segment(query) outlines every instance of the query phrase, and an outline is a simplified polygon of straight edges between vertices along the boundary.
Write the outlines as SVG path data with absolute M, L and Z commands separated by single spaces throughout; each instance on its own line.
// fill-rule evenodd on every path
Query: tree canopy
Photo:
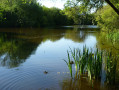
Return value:
M 72 6 L 70 7 L 74 6 L 72 7 L 79 5 L 83 7 L 88 9 L 89 10 L 94 9 L 98 9 L 102 8 L 105 4 L 106 3 L 110 5 L 119 16 L 119 0 L 67 0 L 67 2 L 68 6 Z M 70 3 L 69 4 L 69 2 L 70 2 Z
M 59 9 L 54 7 L 52 8 L 48 8 L 44 6 L 43 6 L 36 1 L 38 0 L 0 0 L 0 27 L 39 27 L 50 26 L 61 25 L 78 24 L 85 24 L 87 25 L 92 24 L 96 24 L 96 22 L 94 18 L 94 13 L 90 13 L 93 11 L 91 10 L 97 11 L 103 7 L 107 6 L 108 3 L 110 7 L 119 15 L 119 0 L 67 0 L 66 4 L 63 6 L 65 7 L 64 10 Z M 107 2 L 107 4 L 105 3 Z
M 48 26 L 63 25 L 67 25 L 73 23 L 71 19 L 67 18 L 67 16 L 63 14 L 62 14 L 60 9 L 54 7 L 52 8 L 48 8 L 44 6 L 41 6 L 38 2 L 37 4 L 37 0 L 1 0 L 0 7 L 0 27 L 41 27 Z

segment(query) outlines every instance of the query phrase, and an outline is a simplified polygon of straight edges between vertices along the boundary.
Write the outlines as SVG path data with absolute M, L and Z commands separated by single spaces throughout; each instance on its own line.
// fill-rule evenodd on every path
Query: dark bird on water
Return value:
M 45 71 L 44 70 L 44 74 L 47 74 L 49 72 Z

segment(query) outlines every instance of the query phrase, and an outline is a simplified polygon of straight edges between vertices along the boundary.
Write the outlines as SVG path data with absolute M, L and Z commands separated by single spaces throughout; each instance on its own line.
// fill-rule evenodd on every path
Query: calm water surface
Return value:
M 89 81 L 85 76 L 80 76 L 82 77 L 76 86 L 76 87 L 72 86 L 72 84 L 77 83 L 71 79 L 69 71 L 67 66 L 63 59 L 67 59 L 67 50 L 71 50 L 68 48 L 79 48 L 82 50 L 85 45 L 89 48 L 96 48 L 98 43 L 98 37 L 100 32 L 94 28 L 92 29 L 86 29 L 68 28 L 64 27 L 66 28 L 44 29 L 32 29 L 34 28 L 26 29 L 0 29 L 0 90 L 43 90 L 47 89 L 54 90 L 71 90 L 75 89 L 75 90 L 79 89 L 83 89 L 83 90 L 87 89 L 87 88 L 92 90 L 92 88 Z M 95 82 L 95 85 L 93 89 L 98 90 L 105 87 L 101 82 Z M 49 73 L 44 73 L 44 71 L 46 71 Z

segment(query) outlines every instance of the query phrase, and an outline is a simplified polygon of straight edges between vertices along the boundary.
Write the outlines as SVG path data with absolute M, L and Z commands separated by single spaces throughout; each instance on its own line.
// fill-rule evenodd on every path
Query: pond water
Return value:
M 42 28 L 38 29 L 30 28 L 26 28 L 16 29 L 18 28 L 10 29 L 0 29 L 0 90 L 46 90 L 74 90 L 83 90 L 88 89 L 92 90 L 93 89 L 97 90 L 104 89 L 108 89 L 103 83 L 96 81 L 93 87 L 90 84 L 90 82 L 87 77 L 83 76 L 81 76 L 82 78 L 77 82 L 79 84 L 75 85 L 73 85 L 77 83 L 76 82 L 72 80 L 67 66 L 63 59 L 68 60 L 67 57 L 67 50 L 73 49 L 74 48 L 78 48 L 82 50 L 83 50 L 83 46 L 87 45 L 86 46 L 86 47 L 96 49 L 96 47 L 101 47 L 101 45 L 98 46 L 99 40 L 99 36 L 100 32 L 98 28 L 97 30 L 94 25 L 94 28 L 85 29 L 75 28 L 76 27 L 72 28 L 65 27 L 57 28 L 51 29 L 53 28 Z

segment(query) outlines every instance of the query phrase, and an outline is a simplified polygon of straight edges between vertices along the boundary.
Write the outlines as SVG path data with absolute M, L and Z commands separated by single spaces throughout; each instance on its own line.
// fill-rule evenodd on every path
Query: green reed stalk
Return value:
M 96 50 L 93 54 L 91 49 L 90 53 L 88 48 L 87 50 L 86 47 L 83 47 L 83 51 L 81 54 L 81 51 L 77 49 L 73 49 L 73 51 L 70 47 L 70 52 L 68 51 L 67 50 L 68 59 L 68 63 L 65 59 L 64 61 L 66 62 L 71 74 L 71 78 L 72 76 L 72 64 L 70 63 L 71 61 L 70 55 L 69 54 L 71 53 L 71 58 L 72 56 L 74 63 L 75 61 L 76 72 L 76 76 L 77 74 L 78 69 L 81 75 L 82 74 L 86 72 L 88 72 L 88 75 L 90 78 L 91 81 L 93 79 L 91 78 L 100 79 L 102 70 L 102 63 L 103 59 L 106 59 L 107 60 L 106 69 L 106 77 L 107 77 L 106 81 L 110 82 L 108 83 L 113 83 L 114 85 L 116 78 L 115 80 L 116 75 L 117 59 L 117 57 L 114 57 L 112 54 L 112 52 L 108 52 L 103 58 L 103 51 L 99 51 L 97 48 Z
M 69 54 L 68 50 L 67 52 L 68 56 L 68 62 L 65 60 L 64 60 L 66 63 L 70 71 L 71 76 L 72 78 L 72 66 Z
M 73 52 L 70 47 L 71 53 L 71 54 L 75 63 L 75 68 L 77 72 L 78 69 L 78 50 L 77 49 L 75 50 L 74 48 Z
M 108 53 L 107 62 L 106 75 L 106 80 L 108 83 L 109 84 L 115 84 L 116 80 L 116 78 L 117 70 L 116 72 L 117 67 L 117 63 L 118 57 L 114 56 L 113 56 L 111 52 Z

